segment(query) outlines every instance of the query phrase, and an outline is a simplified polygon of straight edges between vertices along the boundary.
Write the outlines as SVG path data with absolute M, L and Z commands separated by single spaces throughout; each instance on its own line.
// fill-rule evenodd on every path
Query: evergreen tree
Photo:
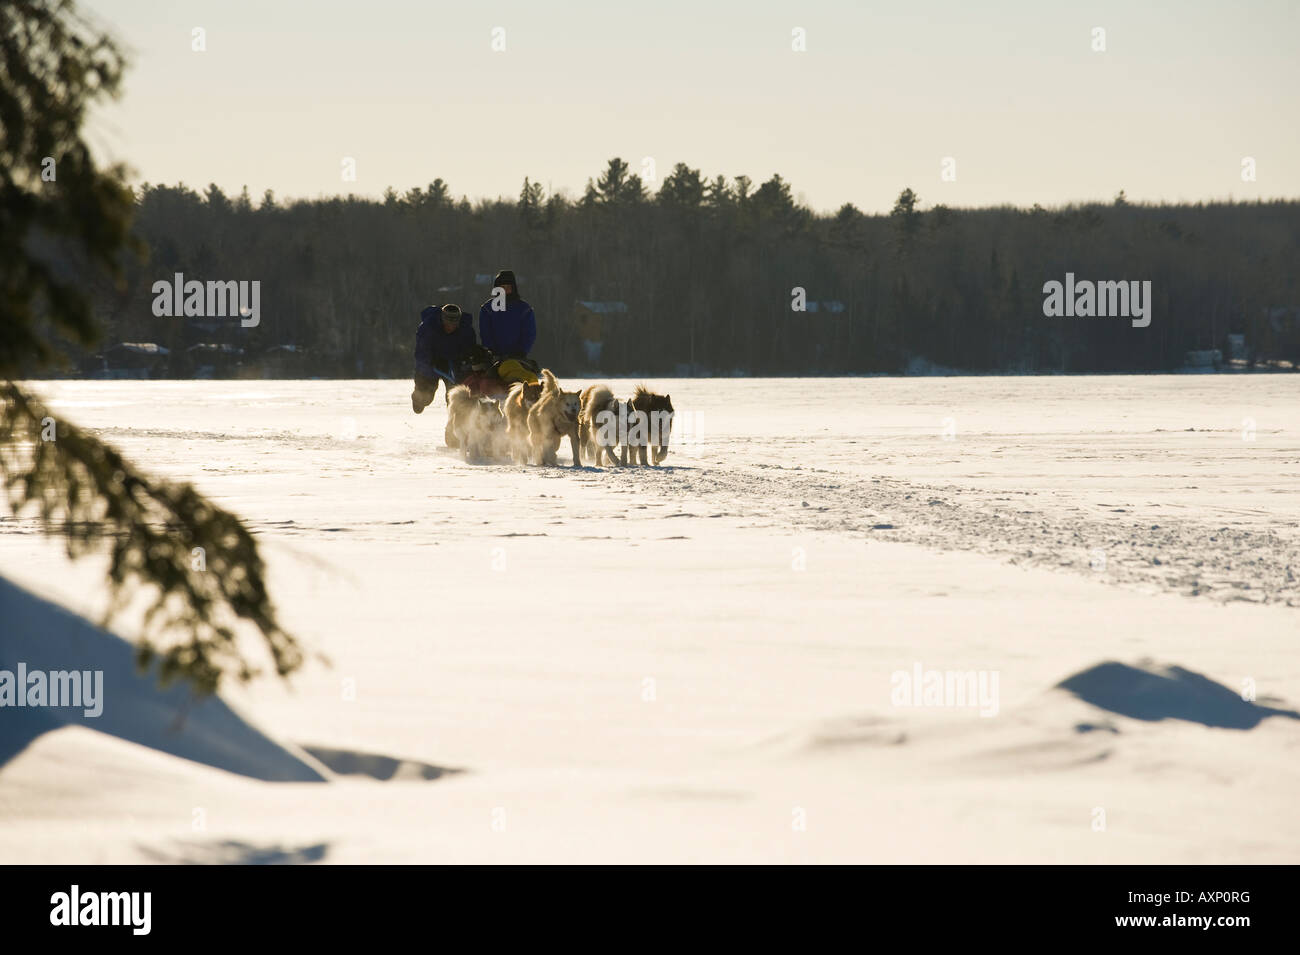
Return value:
M 619 157 L 609 159 L 606 171 L 596 180 L 594 191 L 597 199 L 601 204 L 610 205 L 627 198 L 629 165 Z
M 128 253 L 139 249 L 129 238 L 133 200 L 120 167 L 97 169 L 81 133 L 87 106 L 117 94 L 125 62 L 115 42 L 89 25 L 69 0 L 7 0 L 0 8 L 0 319 L 0 483 L 14 515 L 35 512 L 45 533 L 61 534 L 72 558 L 107 546 L 112 610 L 120 610 L 138 586 L 156 591 L 137 649 L 141 664 L 158 663 L 162 680 L 186 679 L 201 691 L 215 690 L 224 674 L 248 679 L 255 670 L 236 644 L 235 626 L 243 620 L 261 632 L 277 672 L 284 676 L 300 665 L 302 652 L 278 623 L 266 589 L 264 567 L 253 537 L 236 517 L 208 501 L 191 486 L 146 476 L 111 446 L 52 413 L 14 380 L 57 363 L 63 341 L 92 347 L 99 333 L 86 289 L 98 282 L 122 294 Z M 77 265 L 71 274 L 50 264 L 51 250 Z M 215 185 L 209 189 L 207 212 L 226 199 Z M 169 200 L 176 190 L 154 189 L 144 194 L 151 200 Z M 55 161 L 56 178 L 42 180 L 47 157 Z
M 526 229 L 531 232 L 537 230 L 542 223 L 543 190 L 540 183 L 530 183 L 529 177 L 525 177 L 518 202 L 518 211 Z
M 663 205 L 681 210 L 692 211 L 697 209 L 704 203 L 706 185 L 698 169 L 691 169 L 684 163 L 677 163 L 671 173 L 663 180 L 656 200 Z

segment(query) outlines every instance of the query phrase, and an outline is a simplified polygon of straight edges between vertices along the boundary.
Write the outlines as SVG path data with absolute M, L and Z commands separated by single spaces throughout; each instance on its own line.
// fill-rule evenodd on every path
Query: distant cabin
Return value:
M 831 314 L 838 314 L 842 313 L 847 309 L 843 302 L 836 300 L 830 300 L 826 301 L 807 301 L 805 305 L 807 313 L 819 313 L 823 312 Z
M 587 361 L 594 363 L 599 361 L 606 341 L 607 322 L 612 321 L 626 322 L 630 310 L 627 305 L 620 301 L 580 301 L 575 301 L 573 317 L 578 339 L 583 348 Z
M 1260 350 L 1260 359 L 1289 361 L 1293 370 L 1300 370 L 1300 306 L 1272 306 L 1264 310 L 1266 325 L 1264 329 L 1265 340 Z
M 1191 350 L 1186 352 L 1184 366 L 1189 369 L 1206 369 L 1219 370 L 1222 366 L 1224 360 L 1220 349 L 1209 349 L 1207 350 Z
M 250 364 L 246 362 L 244 368 L 245 375 L 255 373 L 257 377 L 278 378 L 300 378 L 309 376 L 308 354 L 304 347 L 294 344 L 276 344 L 266 349 L 258 360 Z
M 308 352 L 299 344 L 275 344 L 260 351 L 250 348 L 241 355 L 234 356 L 239 362 L 236 378 L 304 378 L 311 377 L 311 369 L 308 364 Z M 216 373 L 214 367 L 211 372 Z
M 474 284 L 478 286 L 484 286 L 491 287 L 497 273 L 495 272 L 489 272 L 487 273 L 475 273 L 474 278 Z M 516 272 L 516 282 L 523 286 L 527 281 L 527 277 Z
M 205 379 L 233 377 L 238 370 L 245 352 L 242 348 L 231 344 L 217 343 L 198 343 L 187 348 L 187 354 L 194 378 Z
M 142 379 L 162 377 L 167 370 L 169 349 L 151 342 L 121 342 L 108 347 L 90 361 L 86 371 L 93 378 L 125 378 Z

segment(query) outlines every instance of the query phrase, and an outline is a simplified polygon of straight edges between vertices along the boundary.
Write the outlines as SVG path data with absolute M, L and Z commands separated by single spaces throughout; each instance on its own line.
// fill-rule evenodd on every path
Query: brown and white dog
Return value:
M 584 453 L 599 467 L 602 463 L 602 458 L 607 457 L 611 465 L 626 465 L 626 441 L 634 410 L 629 401 L 616 399 L 607 385 L 592 385 L 581 393 L 581 411 L 579 423 L 579 439 Z M 621 442 L 625 445 L 621 461 L 614 453 Z
M 448 393 L 448 446 L 460 448 L 466 462 L 485 462 L 503 459 L 508 456 L 508 445 L 506 437 L 506 421 L 499 403 L 491 398 L 474 395 L 465 385 L 458 385 Z
M 659 395 L 640 385 L 629 402 L 636 413 L 637 425 L 629 424 L 628 440 L 623 452 L 625 464 L 629 449 L 634 463 L 647 464 L 647 446 L 652 447 L 653 464 L 658 465 L 667 457 L 674 413 L 670 395 Z
M 581 406 L 580 394 L 576 391 L 563 391 L 552 372 L 544 368 L 541 373 L 543 379 L 541 396 L 528 413 L 531 459 L 534 465 L 558 465 L 557 451 L 563 437 L 568 435 L 573 457 L 573 468 L 581 467 L 581 456 L 578 432 L 578 422 Z
M 517 464 L 527 464 L 530 458 L 530 440 L 528 420 L 529 411 L 541 397 L 543 387 L 542 383 L 531 383 L 517 382 L 512 384 L 504 403 L 504 410 L 507 423 L 507 437 L 512 461 Z

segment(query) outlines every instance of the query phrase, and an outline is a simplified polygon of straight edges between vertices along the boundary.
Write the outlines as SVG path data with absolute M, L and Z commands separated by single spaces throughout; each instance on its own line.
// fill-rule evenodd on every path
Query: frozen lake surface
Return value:
M 1300 655 L 1300 375 L 647 380 L 678 409 L 672 452 L 661 469 L 473 467 L 442 447 L 442 398 L 419 417 L 410 412 L 408 381 L 45 382 L 33 385 L 53 409 L 123 449 L 142 468 L 194 483 L 258 532 L 284 622 L 331 665 L 312 664 L 286 689 L 266 681 L 225 694 L 252 723 L 285 745 L 390 756 L 465 771 L 424 782 L 339 778 L 327 785 L 257 782 L 77 726 L 44 733 L 0 766 L 0 857 L 10 861 L 290 860 L 359 861 L 803 861 L 1300 862 L 1300 767 Z M 104 605 L 99 565 L 70 565 L 29 519 L 0 521 L 0 575 L 84 614 Z M 930 672 L 997 676 L 984 706 L 900 703 L 899 684 Z M 608 381 L 622 395 L 636 382 Z

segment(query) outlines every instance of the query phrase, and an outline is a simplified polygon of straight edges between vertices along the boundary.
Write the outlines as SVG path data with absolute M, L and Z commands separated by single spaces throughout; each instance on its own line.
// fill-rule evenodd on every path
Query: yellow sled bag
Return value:
M 501 361 L 497 368 L 498 377 L 507 383 L 522 382 L 533 384 L 539 380 L 538 376 L 523 363 L 515 359 L 506 359 Z

